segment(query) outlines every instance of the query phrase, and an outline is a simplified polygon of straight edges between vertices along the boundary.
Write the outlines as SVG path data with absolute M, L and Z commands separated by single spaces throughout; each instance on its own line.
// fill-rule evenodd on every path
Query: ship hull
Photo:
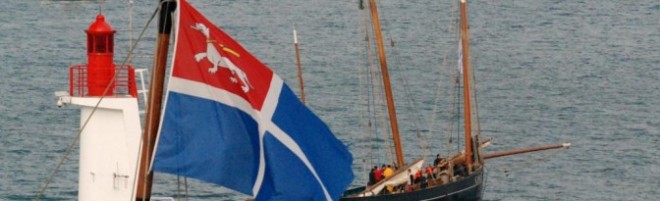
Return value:
M 456 181 L 442 185 L 434 186 L 421 190 L 410 192 L 390 194 L 386 194 L 364 197 L 353 197 L 353 195 L 361 192 L 366 187 L 361 187 L 349 190 L 344 193 L 345 197 L 341 198 L 342 201 L 386 201 L 390 200 L 405 201 L 476 201 L 481 200 L 483 184 L 483 170 L 473 172 L 470 176 L 462 178 Z

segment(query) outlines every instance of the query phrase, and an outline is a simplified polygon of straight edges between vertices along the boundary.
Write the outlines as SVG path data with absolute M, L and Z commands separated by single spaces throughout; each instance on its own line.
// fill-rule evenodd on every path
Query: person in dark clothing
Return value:
M 436 167 L 437 167 L 438 164 L 443 160 L 440 156 L 440 154 L 437 154 L 433 164 L 435 168 Z
M 378 170 L 377 166 L 374 166 L 371 170 L 369 174 L 369 180 L 367 185 L 370 186 L 376 183 L 376 180 L 375 175 L 377 170 L 378 172 Z
M 425 189 L 428 185 L 428 184 L 427 180 L 426 175 L 422 175 L 424 176 L 421 176 L 420 181 L 420 187 L 421 189 Z
M 421 170 L 417 170 L 417 171 L 414 176 L 414 182 L 415 184 L 420 183 L 421 180 L 420 179 L 422 176 L 422 172 Z
M 409 182 L 406 186 L 406 191 L 409 192 L 410 192 L 414 190 L 413 186 L 414 182 L 414 176 L 411 171 L 412 170 L 408 169 L 409 181 Z
M 458 176 L 466 176 L 466 173 L 465 166 L 461 164 L 458 164 L 454 165 L 454 174 Z

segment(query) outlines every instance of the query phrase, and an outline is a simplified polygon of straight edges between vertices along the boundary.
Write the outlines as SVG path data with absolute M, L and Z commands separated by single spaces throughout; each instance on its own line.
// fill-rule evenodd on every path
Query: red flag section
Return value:
M 209 84 L 214 87 L 226 90 L 248 100 L 254 109 L 260 110 L 268 91 L 273 72 L 229 36 L 210 22 L 188 3 L 181 3 L 179 8 L 186 11 L 181 13 L 178 31 L 178 41 L 175 45 L 174 69 L 171 76 Z

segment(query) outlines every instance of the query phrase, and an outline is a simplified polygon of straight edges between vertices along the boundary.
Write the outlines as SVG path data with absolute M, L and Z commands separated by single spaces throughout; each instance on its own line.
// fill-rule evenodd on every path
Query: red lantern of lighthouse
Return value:
M 110 96 L 114 95 L 115 84 L 112 80 L 115 74 L 115 66 L 113 60 L 114 37 L 115 31 L 105 20 L 104 15 L 100 14 L 96 16 L 96 21 L 92 23 L 86 31 L 87 35 L 87 51 L 88 55 L 87 76 L 88 96 Z M 107 87 L 107 92 L 104 93 Z

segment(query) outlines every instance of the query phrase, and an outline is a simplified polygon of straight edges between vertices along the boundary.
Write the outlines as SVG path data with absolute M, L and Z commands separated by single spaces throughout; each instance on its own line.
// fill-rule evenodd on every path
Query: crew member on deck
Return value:
M 421 176 L 420 179 L 420 189 L 424 189 L 428 186 L 427 177 L 426 179 L 427 175 L 425 174 Z
M 378 170 L 377 166 L 374 166 L 369 173 L 369 180 L 367 185 L 370 186 L 376 183 L 376 176 L 375 178 L 376 173 Z
M 429 164 L 426 169 L 425 172 L 425 173 L 428 177 L 428 179 L 433 179 L 434 177 L 433 170 L 433 166 L 432 168 L 431 164 Z
M 437 167 L 439 163 L 443 160 L 440 156 L 440 154 L 437 154 L 433 164 L 434 167 Z
M 414 177 L 414 176 L 411 171 L 412 170 L 408 169 L 409 181 L 406 187 L 406 191 L 409 192 L 413 191 Z
M 388 177 L 392 176 L 393 172 L 394 172 L 392 168 L 391 169 L 391 165 L 387 165 L 387 166 L 384 171 L 383 174 L 384 178 L 390 178 Z
M 377 168 L 374 174 L 375 179 L 376 183 L 383 179 L 383 172 L 385 168 L 385 165 L 382 165 L 382 168 L 378 169 Z
M 415 183 L 419 183 L 421 180 L 422 174 L 422 170 L 417 170 L 414 177 L 414 181 Z

